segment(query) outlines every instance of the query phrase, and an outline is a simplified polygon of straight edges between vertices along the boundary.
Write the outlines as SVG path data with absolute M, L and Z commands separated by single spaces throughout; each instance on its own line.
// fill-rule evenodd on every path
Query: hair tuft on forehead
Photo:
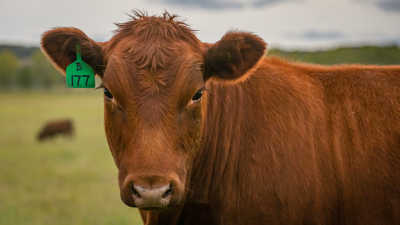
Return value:
M 178 16 L 170 13 L 166 11 L 160 16 L 153 15 L 149 16 L 147 12 L 137 10 L 133 10 L 131 15 L 129 13 L 130 20 L 126 22 L 120 23 L 116 23 L 117 27 L 118 27 L 115 31 L 117 36 L 135 35 L 135 37 L 144 40 L 154 39 L 177 40 L 192 41 L 197 42 L 198 40 L 193 33 L 195 30 L 191 29 L 189 25 L 188 25 L 182 21 L 178 20 Z
M 166 11 L 160 16 L 149 16 L 146 12 L 135 10 L 130 15 L 130 21 L 115 24 L 118 26 L 115 36 L 111 39 L 107 50 L 110 51 L 119 43 L 126 43 L 126 46 L 123 46 L 124 55 L 129 61 L 134 63 L 141 69 L 149 69 L 153 71 L 166 68 L 169 61 L 182 50 L 182 42 L 197 49 L 201 43 L 194 34 L 192 29 L 185 23 L 177 19 L 179 17 Z

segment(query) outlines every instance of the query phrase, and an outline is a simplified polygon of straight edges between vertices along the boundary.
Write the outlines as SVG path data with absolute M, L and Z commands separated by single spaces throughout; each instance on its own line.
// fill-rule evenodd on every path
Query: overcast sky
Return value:
M 160 14 L 165 10 L 178 15 L 195 30 L 200 40 L 207 42 L 215 42 L 228 30 L 235 29 L 250 31 L 262 37 L 270 46 L 289 48 L 325 48 L 339 45 L 384 44 L 400 44 L 400 0 L 237 0 L 233 1 L 223 0 L 100 0 L 66 0 L 62 1 L 52 0 L 0 0 L 0 43 L 13 43 L 31 45 L 38 45 L 41 33 L 53 27 L 64 26 L 72 26 L 80 28 L 95 40 L 102 41 L 109 39 L 115 27 L 114 23 L 129 20 L 127 14 L 132 9 L 144 10 L 151 14 Z

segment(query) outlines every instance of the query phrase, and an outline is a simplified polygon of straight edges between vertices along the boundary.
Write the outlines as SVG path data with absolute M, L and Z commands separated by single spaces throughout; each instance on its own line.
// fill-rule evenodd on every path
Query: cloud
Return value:
M 378 7 L 386 11 L 399 12 L 400 12 L 400 0 L 379 0 L 374 3 L 378 6 Z
M 269 5 L 275 3 L 284 2 L 281 0 L 257 0 L 255 1 L 251 4 L 255 7 L 263 7 L 267 5 Z
M 262 7 L 275 3 L 290 1 L 298 1 L 296 0 L 249 0 L 251 1 L 243 0 L 230 1 L 228 0 L 173 0 L 154 0 L 152 1 L 157 1 L 161 3 L 174 5 L 177 6 L 188 7 L 192 8 L 211 9 L 238 9 L 243 8 L 248 6 L 253 7 Z
M 355 2 L 361 3 L 365 3 L 372 4 L 376 6 L 382 10 L 389 12 L 400 12 L 400 0 L 352 0 Z
M 293 37 L 303 39 L 310 40 L 316 40 L 320 41 L 327 40 L 336 40 L 345 38 L 345 36 L 343 33 L 336 31 L 323 31 L 313 30 L 309 30 L 302 33 L 293 35 L 288 34 L 291 36 L 295 36 Z
M 214 0 L 201 0 L 203 1 L 195 0 L 155 0 L 162 3 L 174 5 L 178 6 L 194 8 L 211 9 L 221 9 L 238 8 L 242 8 L 243 4 L 239 2 L 233 2 Z

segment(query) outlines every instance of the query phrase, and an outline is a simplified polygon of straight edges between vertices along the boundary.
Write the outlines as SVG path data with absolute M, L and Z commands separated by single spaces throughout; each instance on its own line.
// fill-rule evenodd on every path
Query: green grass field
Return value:
M 0 94 L 0 225 L 18 225 L 22 224 L 39 225 L 49 224 L 53 225 L 104 224 L 142 224 L 137 210 L 126 206 L 120 200 L 117 179 L 117 171 L 106 143 L 103 125 L 103 106 L 102 91 L 86 90 L 73 90 L 67 92 L 43 93 L 37 92 Z M 75 124 L 76 134 L 73 139 L 59 137 L 44 143 L 38 143 L 35 138 L 38 131 L 45 121 L 60 118 L 72 118 Z

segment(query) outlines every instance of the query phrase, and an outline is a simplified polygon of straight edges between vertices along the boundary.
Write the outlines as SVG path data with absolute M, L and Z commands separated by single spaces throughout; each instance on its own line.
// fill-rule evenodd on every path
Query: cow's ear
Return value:
M 204 80 L 211 78 L 216 78 L 222 80 L 228 80 L 233 81 L 245 77 L 246 72 L 253 68 L 264 57 L 266 48 L 266 43 L 259 37 L 253 34 L 244 32 L 228 32 L 217 42 L 209 47 L 205 54 L 204 69 Z
M 76 46 L 78 43 L 81 47 L 81 51 L 82 59 L 91 66 L 98 75 L 102 76 L 105 66 L 102 51 L 101 43 L 96 42 L 91 39 L 85 34 L 80 30 L 76 28 L 69 28 L 57 28 L 50 30 L 46 32 L 42 35 L 41 44 L 41 48 L 44 53 L 48 56 L 53 63 L 55 67 L 59 70 L 65 75 L 65 71 L 67 66 L 76 60 Z

